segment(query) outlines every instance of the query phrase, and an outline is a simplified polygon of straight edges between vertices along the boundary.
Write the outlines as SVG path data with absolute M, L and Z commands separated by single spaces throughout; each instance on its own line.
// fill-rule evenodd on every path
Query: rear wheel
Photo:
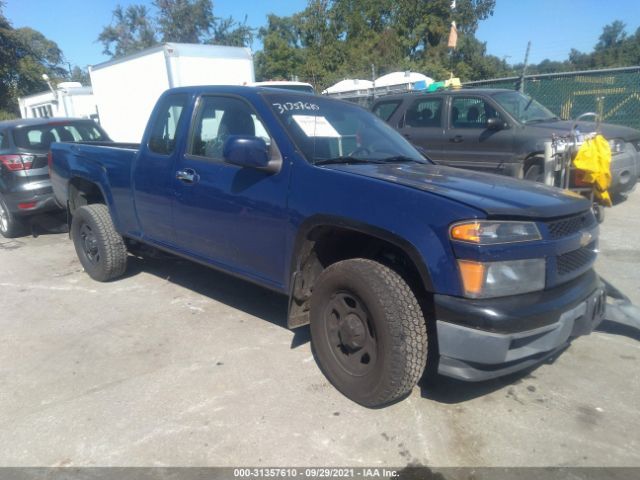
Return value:
M 424 370 L 427 356 L 427 337 L 426 324 L 420 307 L 413 292 L 401 276 L 384 265 L 365 259 L 350 259 L 333 264 L 322 273 L 314 287 L 311 303 L 311 337 L 313 349 L 320 367 L 331 383 L 346 396 L 356 402 L 369 407 L 382 406 L 403 397 L 410 392 L 420 378 Z
M 77 254 L 86 272 L 95 280 L 103 282 L 116 278 L 126 272 L 127 252 L 123 239 L 115 230 L 107 205 L 93 204 L 78 208 L 74 213 L 71 228 L 71 234 Z
M 22 219 L 11 213 L 2 197 L 0 195 L 0 234 L 6 238 L 13 238 L 27 234 L 26 233 L 26 222 Z

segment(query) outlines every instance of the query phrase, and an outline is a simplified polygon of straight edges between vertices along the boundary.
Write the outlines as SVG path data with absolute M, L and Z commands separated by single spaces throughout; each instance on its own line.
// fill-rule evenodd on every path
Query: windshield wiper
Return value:
M 364 159 L 355 157 L 347 156 L 340 156 L 332 158 L 319 160 L 314 162 L 314 165 L 344 164 L 383 164 L 387 162 L 376 159 Z

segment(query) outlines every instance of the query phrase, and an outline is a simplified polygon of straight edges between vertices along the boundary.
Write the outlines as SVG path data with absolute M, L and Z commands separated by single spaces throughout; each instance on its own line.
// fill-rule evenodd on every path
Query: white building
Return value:
M 18 99 L 21 116 L 23 118 L 56 117 L 97 118 L 97 109 L 93 94 L 91 87 L 85 87 L 77 82 L 63 82 L 58 84 L 54 91 L 47 91 L 23 97 Z

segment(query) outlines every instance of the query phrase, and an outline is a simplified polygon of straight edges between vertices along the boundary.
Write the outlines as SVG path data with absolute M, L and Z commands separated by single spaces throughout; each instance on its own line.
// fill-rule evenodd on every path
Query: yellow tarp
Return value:
M 611 200 L 608 191 L 611 181 L 610 162 L 611 164 L 611 150 L 608 142 L 603 136 L 598 134 L 592 139 L 587 140 L 581 145 L 573 162 L 575 167 L 584 172 L 583 180 L 593 185 L 596 198 L 603 204 L 607 206 L 611 206 Z

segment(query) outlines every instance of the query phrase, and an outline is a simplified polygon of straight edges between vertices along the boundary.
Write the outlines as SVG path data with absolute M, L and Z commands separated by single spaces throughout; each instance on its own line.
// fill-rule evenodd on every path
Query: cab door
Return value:
M 446 144 L 444 140 L 443 120 L 444 100 L 442 96 L 430 96 L 415 99 L 408 105 L 398 128 L 399 132 L 409 141 L 413 144 L 423 149 L 431 159 L 439 163 L 446 157 Z
M 173 188 L 174 166 L 178 157 L 177 132 L 187 128 L 187 120 L 184 115 L 190 96 L 185 93 L 166 95 L 158 104 L 152 115 L 152 125 L 148 143 L 141 146 L 133 168 L 132 176 L 136 216 L 141 230 L 140 235 L 147 240 L 169 246 L 176 242 L 171 221 L 174 193 Z
M 225 163 L 223 156 L 223 147 L 226 139 L 233 135 L 257 136 L 263 138 L 273 153 L 278 150 L 269 133 L 251 105 L 239 96 L 208 95 L 200 98 L 197 105 L 189 141 L 184 154 L 177 158 L 172 183 L 175 194 L 173 208 L 173 222 L 178 246 L 184 253 L 225 269 L 245 275 L 278 288 L 284 283 L 285 235 L 288 216 L 286 205 L 288 170 L 285 161 L 280 172 L 272 173 Z
M 451 95 L 448 111 L 447 128 L 444 135 L 446 145 L 443 163 L 451 166 L 495 173 L 500 173 L 513 157 L 513 132 L 500 116 L 498 112 L 488 100 L 477 96 Z M 488 123 L 489 118 L 498 118 L 504 126 L 499 129 L 490 129 Z

